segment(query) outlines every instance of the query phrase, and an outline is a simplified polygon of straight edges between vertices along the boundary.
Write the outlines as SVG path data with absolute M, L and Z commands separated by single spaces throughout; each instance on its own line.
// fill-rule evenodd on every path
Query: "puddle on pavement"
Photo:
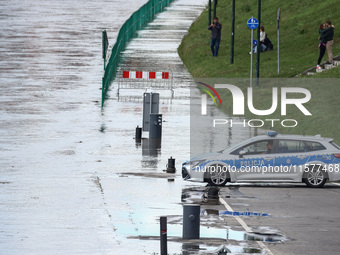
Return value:
M 204 187 L 192 187 L 186 188 L 182 190 L 181 202 L 184 203 L 200 204 L 215 205 L 219 205 L 220 203 L 218 199 L 218 189 L 215 188 L 208 185 Z
M 125 177 L 134 176 L 138 177 L 155 178 L 166 178 L 170 181 L 175 181 L 176 176 L 173 174 L 162 173 L 156 172 L 147 172 L 143 173 L 139 172 L 131 173 L 133 172 L 125 172 L 120 174 L 119 173 L 119 177 Z
M 190 187 L 182 190 L 182 195 L 181 202 L 184 203 L 203 204 L 218 205 L 220 204 L 217 195 L 218 193 L 219 195 L 221 190 L 225 191 L 226 187 L 222 188 L 218 188 L 218 191 L 213 191 L 214 188 L 208 185 L 204 186 L 206 187 Z M 240 186 L 230 186 L 226 188 L 230 189 L 229 190 L 228 195 L 224 196 L 224 198 L 250 199 L 259 199 L 255 197 L 248 196 L 239 191 Z M 241 203 L 241 205 L 247 206 L 247 204 L 245 204 Z M 264 216 L 269 216 L 267 215 L 261 215 Z M 262 216 L 260 215 L 255 215 L 258 216 Z
M 288 240 L 276 230 L 263 227 L 259 227 L 255 232 L 249 233 L 242 231 L 232 229 L 228 227 L 227 218 L 217 210 L 209 209 L 204 209 L 201 211 L 200 224 L 200 238 L 207 238 L 218 239 L 228 241 L 235 241 L 239 242 L 246 241 L 260 241 L 272 243 L 280 243 Z M 132 228 L 125 226 L 123 229 L 124 235 L 129 236 L 140 236 L 152 238 L 158 238 L 159 232 L 159 224 L 143 224 L 143 222 L 135 222 Z M 167 232 L 169 237 L 181 238 L 182 234 L 182 225 L 183 219 L 181 215 L 169 215 L 167 218 L 168 225 L 167 226 Z
M 182 254 L 216 254 L 216 252 L 221 246 L 224 243 L 228 253 L 262 253 L 262 250 L 251 246 L 257 245 L 256 241 L 260 241 L 268 243 L 281 243 L 287 240 L 284 236 L 276 233 L 269 234 L 255 233 L 247 233 L 243 231 L 237 231 L 227 228 L 221 229 L 204 226 L 200 226 L 200 239 L 196 240 L 190 240 L 190 243 L 186 243 L 187 241 L 182 239 L 182 225 L 176 224 L 168 224 L 167 234 L 168 232 L 168 242 L 175 243 L 182 243 Z M 148 225 L 149 232 L 151 235 L 128 236 L 129 239 L 136 239 L 148 241 L 152 241 L 159 240 L 159 225 L 152 226 Z M 143 231 L 144 230 L 138 227 L 139 231 Z M 149 229 L 153 227 L 153 230 Z
M 187 244 L 183 243 L 182 248 L 183 255 L 196 254 L 217 254 L 217 252 L 222 250 L 222 249 L 228 253 L 238 254 L 242 253 L 251 254 L 257 254 L 262 253 L 262 250 L 258 248 L 245 247 L 234 245 L 226 245 L 216 246 L 201 244 Z

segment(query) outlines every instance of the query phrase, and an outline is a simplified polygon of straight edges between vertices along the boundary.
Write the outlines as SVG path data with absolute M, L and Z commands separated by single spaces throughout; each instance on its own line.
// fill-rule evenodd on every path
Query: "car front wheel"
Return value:
M 304 177 L 304 181 L 308 187 L 316 188 L 320 188 L 323 187 L 327 180 L 327 176 L 326 172 L 320 169 L 321 167 L 320 165 L 319 167 L 315 167 L 307 169 L 306 169 Z
M 226 169 L 226 168 L 220 165 L 215 165 L 211 167 L 210 168 L 208 179 L 208 183 L 213 186 L 225 186 L 225 184 L 229 181 L 230 177 L 229 178 L 229 173 Z

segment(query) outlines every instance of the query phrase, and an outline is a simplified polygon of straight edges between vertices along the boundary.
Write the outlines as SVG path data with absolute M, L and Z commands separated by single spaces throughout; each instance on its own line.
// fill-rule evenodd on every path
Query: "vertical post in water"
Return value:
M 211 0 L 209 0 L 208 7 L 208 12 L 209 10 L 208 15 L 208 26 L 210 26 L 212 24 L 211 19 Z
M 152 114 L 152 102 L 153 104 L 152 97 L 152 92 L 150 92 L 150 112 L 148 113 Z
M 102 98 L 101 107 L 103 108 L 105 96 L 104 85 L 104 77 L 102 77 Z
M 280 33 L 279 29 L 280 17 L 281 11 L 279 7 L 278 11 L 277 20 L 277 42 L 278 54 L 277 52 L 278 56 L 278 77 L 280 74 Z
M 257 53 L 256 70 L 256 83 L 257 87 L 259 85 L 260 67 L 260 36 L 261 18 L 261 0 L 258 0 L 258 22 L 259 24 L 257 32 Z
M 231 33 L 231 51 L 230 60 L 230 64 L 233 64 L 234 62 L 234 39 L 235 23 L 235 0 L 233 0 L 232 5 L 232 16 Z
M 199 239 L 200 237 L 200 205 L 194 204 L 190 204 L 188 205 L 183 205 L 183 239 Z
M 142 135 L 142 127 L 141 129 L 138 125 L 136 128 L 135 137 L 135 142 L 137 143 L 141 143 Z
M 167 252 L 167 217 L 162 216 L 161 218 L 160 216 L 160 245 L 161 255 L 165 255 L 169 254 Z
M 105 36 L 106 32 L 107 31 L 103 30 L 102 35 L 102 55 L 104 62 L 104 69 L 105 71 L 106 62 L 105 64 L 106 58 L 106 51 L 105 40 Z

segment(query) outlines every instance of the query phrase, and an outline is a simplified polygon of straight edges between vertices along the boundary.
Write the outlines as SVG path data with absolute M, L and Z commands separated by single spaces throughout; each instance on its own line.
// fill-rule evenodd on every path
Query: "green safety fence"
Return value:
M 120 53 L 124 48 L 129 39 L 132 38 L 135 32 L 140 29 L 153 19 L 155 15 L 160 12 L 174 0 L 150 0 L 145 4 L 138 10 L 132 14 L 128 20 L 124 23 L 119 32 L 117 37 L 116 42 L 112 48 L 111 55 L 105 69 L 104 77 L 102 79 L 102 107 L 103 107 L 107 92 L 109 88 L 112 79 L 116 74 L 116 66 L 117 68 Z

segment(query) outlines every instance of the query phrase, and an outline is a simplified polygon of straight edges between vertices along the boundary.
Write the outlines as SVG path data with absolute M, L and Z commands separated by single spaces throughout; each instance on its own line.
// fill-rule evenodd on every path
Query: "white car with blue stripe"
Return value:
M 319 136 L 283 135 L 278 134 L 272 130 L 266 135 L 253 137 L 236 145 L 219 152 L 197 156 L 182 164 L 182 177 L 189 181 L 208 182 L 212 185 L 219 186 L 223 186 L 228 182 L 304 182 L 310 187 L 321 187 L 325 184 L 327 180 L 332 181 L 340 180 L 340 146 L 334 143 L 332 139 Z

